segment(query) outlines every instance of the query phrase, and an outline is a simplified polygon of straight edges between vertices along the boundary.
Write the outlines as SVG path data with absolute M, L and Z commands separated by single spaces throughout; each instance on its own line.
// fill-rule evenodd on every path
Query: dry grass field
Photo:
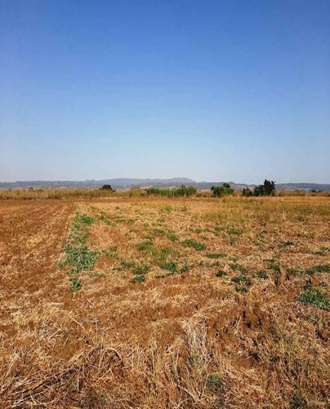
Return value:
M 119 409 L 250 408 L 329 408 L 330 316 L 329 280 L 330 266 L 330 197 L 213 198 L 165 199 L 121 196 L 116 194 L 105 198 L 70 198 L 64 199 L 0 200 L 0 408 L 102 408 Z

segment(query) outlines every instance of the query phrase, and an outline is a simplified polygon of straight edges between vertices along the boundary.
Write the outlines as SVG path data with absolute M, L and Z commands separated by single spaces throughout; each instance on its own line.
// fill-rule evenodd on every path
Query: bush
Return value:
M 107 190 L 113 192 L 114 192 L 114 190 L 110 184 L 105 184 L 99 189 L 103 190 Z
M 197 191 L 195 187 L 182 185 L 178 188 L 161 188 L 153 187 L 146 189 L 146 193 L 149 195 L 156 195 L 170 197 L 186 197 L 194 195 Z
M 249 188 L 245 187 L 247 188 L 243 188 L 242 193 L 243 196 L 248 197 L 253 196 L 253 193 Z
M 211 187 L 211 191 L 214 197 L 221 197 L 233 194 L 234 192 L 234 191 L 228 183 L 223 183 L 223 185 L 221 186 L 213 186 Z
M 261 185 L 256 186 L 253 191 L 247 187 L 242 189 L 242 195 L 247 197 L 252 196 L 273 196 L 275 193 L 276 188 L 275 187 L 275 183 L 276 182 L 265 179 L 263 184 Z

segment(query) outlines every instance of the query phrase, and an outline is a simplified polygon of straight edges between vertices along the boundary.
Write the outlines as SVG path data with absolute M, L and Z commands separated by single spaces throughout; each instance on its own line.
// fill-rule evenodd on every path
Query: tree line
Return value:
M 197 189 L 193 186 L 189 186 L 181 185 L 180 187 L 174 188 L 165 188 L 151 187 L 144 190 L 147 195 L 154 195 L 168 197 L 189 197 L 197 193 Z M 246 197 L 269 196 L 274 196 L 276 191 L 275 182 L 270 180 L 265 179 L 263 184 L 254 187 L 254 190 L 247 187 L 242 190 L 241 194 Z M 214 198 L 215 197 L 221 197 L 228 196 L 234 194 L 234 190 L 229 183 L 224 183 L 220 186 L 212 186 L 210 190 Z M 100 189 L 112 192 L 116 191 L 109 185 L 103 185 Z

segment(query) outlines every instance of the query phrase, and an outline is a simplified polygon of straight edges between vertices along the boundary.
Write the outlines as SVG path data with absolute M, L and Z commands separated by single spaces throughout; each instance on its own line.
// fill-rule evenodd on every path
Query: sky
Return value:
M 258 183 L 267 178 L 280 182 L 309 182 L 330 183 L 330 0 L 188 0 L 0 0 L 0 181 L 31 180 L 77 180 L 119 177 L 189 177 L 198 180 Z

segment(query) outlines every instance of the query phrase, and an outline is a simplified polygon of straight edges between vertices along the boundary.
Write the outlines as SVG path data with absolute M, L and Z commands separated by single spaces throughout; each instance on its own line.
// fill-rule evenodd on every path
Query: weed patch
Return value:
M 184 241 L 183 240 L 183 245 L 187 247 L 193 248 L 198 251 L 201 251 L 206 249 L 206 245 L 197 241 L 193 239 L 188 239 Z
M 132 280 L 133 283 L 143 283 L 145 281 L 145 277 L 142 273 L 141 275 L 135 275 Z
M 91 271 L 94 267 L 98 257 L 99 253 L 88 248 L 86 244 L 89 234 L 89 227 L 95 222 L 94 218 L 85 214 L 81 214 L 77 213 L 74 218 L 69 236 L 68 241 L 64 249 L 65 257 L 60 266 L 70 266 L 71 268 L 69 272 L 70 275 L 77 275 L 85 271 Z M 70 289 L 77 292 L 81 286 L 81 282 L 78 276 L 70 279 Z
M 320 309 L 326 310 L 330 310 L 330 301 L 329 297 L 318 289 L 314 288 L 307 288 L 299 297 L 299 301 L 303 304 L 309 304 L 314 306 Z
M 316 273 L 330 273 L 330 265 L 326 264 L 327 265 L 316 265 L 306 270 L 306 272 L 308 275 L 312 275 Z
M 79 278 L 72 278 L 68 281 L 70 281 L 70 289 L 72 292 L 76 292 L 80 290 L 82 286 L 81 281 Z
M 164 263 L 160 265 L 161 268 L 172 272 L 174 273 L 177 272 L 177 263 L 173 262 L 166 262 L 168 263 Z

